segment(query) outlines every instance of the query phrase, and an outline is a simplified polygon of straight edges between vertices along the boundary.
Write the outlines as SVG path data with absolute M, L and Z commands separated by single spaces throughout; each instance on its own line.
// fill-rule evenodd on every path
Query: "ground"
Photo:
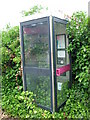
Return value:
M 8 115 L 7 115 L 3 112 L 1 108 L 0 109 L 0 120 L 18 120 L 18 119 L 13 118 Z

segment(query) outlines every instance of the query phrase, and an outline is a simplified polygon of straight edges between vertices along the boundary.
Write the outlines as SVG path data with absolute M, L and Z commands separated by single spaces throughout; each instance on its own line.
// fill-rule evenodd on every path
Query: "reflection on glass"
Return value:
M 36 95 L 35 99 L 36 103 L 41 104 L 39 105 L 45 106 L 50 108 L 51 106 L 51 94 L 50 77 L 50 73 L 49 56 L 49 36 L 48 23 L 47 21 L 45 22 L 41 22 L 37 23 L 37 22 L 35 23 L 23 26 L 24 40 L 24 45 L 25 65 L 26 69 L 27 67 L 29 68 L 28 72 L 28 74 L 26 70 L 26 81 L 27 89 L 28 91 L 32 91 Z M 44 75 L 42 74 L 43 72 L 45 73 Z M 41 69 L 41 73 L 40 71 Z
M 50 95 L 51 91 L 50 84 L 50 77 L 48 76 L 39 76 L 26 74 L 27 89 L 28 91 L 32 91 L 35 95 L 36 94 L 35 100 L 36 102 L 37 103 L 47 107 L 50 107 L 51 105 Z
M 24 46 L 25 52 L 24 50 L 25 54 L 25 64 L 26 66 L 30 66 L 42 68 L 42 67 L 47 68 L 49 67 L 49 44 L 48 40 L 49 42 L 48 33 L 48 23 L 46 22 L 41 23 L 43 24 L 39 23 L 33 24 L 26 26 L 23 27 L 24 37 Z
M 54 30 L 55 34 L 56 42 L 57 49 L 56 54 L 57 52 L 56 63 L 57 61 L 56 65 L 56 69 L 66 65 L 67 63 L 68 65 L 67 61 L 67 57 L 66 53 L 65 49 L 66 51 L 65 45 L 66 43 L 65 42 L 66 26 L 65 24 L 61 24 L 58 22 L 59 23 L 55 22 L 54 21 L 55 28 L 55 32 Z M 67 98 L 67 93 L 69 81 L 69 71 L 65 73 L 64 73 L 57 77 L 57 107 L 58 107 L 62 104 L 64 103 Z
M 63 80 L 63 76 L 59 76 L 61 77 L 57 77 L 57 82 L 58 80 L 57 85 L 57 104 L 58 108 L 64 101 L 65 103 L 65 101 L 67 98 L 67 93 L 69 82 L 68 78 L 67 80 Z M 66 76 L 65 75 L 65 77 L 66 77 Z

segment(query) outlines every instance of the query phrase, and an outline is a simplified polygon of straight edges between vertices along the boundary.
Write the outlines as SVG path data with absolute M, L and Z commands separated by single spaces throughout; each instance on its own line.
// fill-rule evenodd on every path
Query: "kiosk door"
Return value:
M 56 68 L 57 82 L 57 107 L 58 107 L 65 102 L 65 101 L 67 97 L 66 93 L 67 94 L 68 83 L 69 81 L 69 74 L 70 66 L 67 62 L 67 59 L 68 55 L 67 57 L 66 46 L 66 35 L 64 34 L 60 34 L 56 36 L 57 46 L 57 59 Z
M 55 41 L 55 62 L 56 64 L 54 65 L 54 69 L 56 69 L 55 83 L 56 85 L 55 90 L 56 106 L 56 111 L 58 111 L 60 107 L 64 104 L 67 98 L 67 90 L 69 86 L 69 81 L 70 79 L 69 76 L 70 78 L 69 74 L 70 66 L 69 61 L 69 57 L 68 53 L 66 49 L 68 45 L 68 40 L 66 34 L 66 24 L 61 23 L 59 22 L 63 22 L 61 20 L 59 21 L 56 17 L 55 21 L 56 20 L 54 23 L 54 27 Z
M 23 58 L 23 66 L 24 84 L 24 89 L 30 91 L 31 91 L 36 94 L 35 100 L 38 105 L 42 107 L 46 107 L 47 109 L 51 109 L 51 72 L 50 49 L 49 31 L 49 21 L 48 16 L 47 18 L 39 19 L 36 20 L 23 23 L 21 23 L 21 29 L 23 34 L 22 39 L 22 50 L 24 54 L 22 54 Z

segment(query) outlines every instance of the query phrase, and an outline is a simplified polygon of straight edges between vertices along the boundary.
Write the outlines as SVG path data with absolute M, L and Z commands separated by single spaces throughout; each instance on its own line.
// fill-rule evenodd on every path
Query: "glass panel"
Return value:
M 62 77 L 62 75 L 58 77 L 57 78 L 57 106 L 59 107 L 67 98 L 67 90 L 69 86 L 69 71 L 65 73 L 62 73 L 67 75 L 63 75 Z
M 50 109 L 51 103 L 50 95 L 51 91 L 50 82 L 50 77 L 48 76 L 38 76 L 31 74 L 33 75 L 27 74 L 26 75 L 27 89 L 28 91 L 32 91 L 35 95 L 36 93 L 36 95 L 35 99 L 37 103 L 42 105 L 46 107 L 49 107 Z
M 24 39 L 24 44 L 25 60 L 25 66 L 30 66 L 42 68 L 42 67 L 47 68 L 49 67 L 49 45 L 48 30 L 48 23 L 46 22 L 39 22 L 41 23 L 31 24 L 23 27 Z
M 66 65 L 69 63 L 69 59 L 68 54 L 66 50 L 68 44 L 67 40 L 68 41 L 67 37 L 65 36 L 66 32 L 66 25 L 64 24 L 62 24 L 58 22 L 59 23 L 55 22 L 54 23 L 55 29 L 54 33 L 55 32 L 56 49 L 56 69 Z M 57 77 L 57 107 L 58 107 L 62 104 L 64 103 L 67 98 L 67 92 L 69 80 L 69 72 L 70 71 L 66 72 Z
M 49 52 L 49 32 L 48 21 L 38 23 L 37 20 L 36 20 L 34 24 L 31 24 L 23 26 L 24 47 L 25 63 L 25 69 L 24 69 L 26 74 L 26 78 L 27 90 L 32 92 L 37 95 L 36 96 L 35 98 L 36 102 L 37 103 L 43 106 L 51 108 L 51 90 L 50 69 Z
M 55 22 L 54 21 L 54 26 L 55 30 L 54 28 L 55 35 L 60 35 L 58 34 L 62 35 L 60 34 L 66 34 L 66 25 L 64 24 L 62 24 L 58 22 L 59 23 Z

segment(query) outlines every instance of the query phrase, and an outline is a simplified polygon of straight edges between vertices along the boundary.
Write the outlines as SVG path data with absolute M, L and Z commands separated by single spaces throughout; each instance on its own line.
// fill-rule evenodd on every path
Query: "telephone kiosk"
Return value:
M 21 44 L 21 54 L 22 58 L 23 78 L 23 87 L 26 92 L 26 90 L 32 92 L 36 95 L 34 99 L 35 99 L 36 104 L 40 107 L 50 111 L 53 112 L 58 111 L 60 107 L 65 104 L 65 102 L 67 99 L 67 90 L 71 85 L 72 82 L 71 77 L 71 60 L 70 56 L 67 51 L 67 46 L 68 48 L 69 41 L 67 37 L 66 30 L 67 20 L 63 19 L 62 20 L 59 16 L 51 15 L 42 15 L 38 16 L 31 16 L 20 22 L 20 26 Z

